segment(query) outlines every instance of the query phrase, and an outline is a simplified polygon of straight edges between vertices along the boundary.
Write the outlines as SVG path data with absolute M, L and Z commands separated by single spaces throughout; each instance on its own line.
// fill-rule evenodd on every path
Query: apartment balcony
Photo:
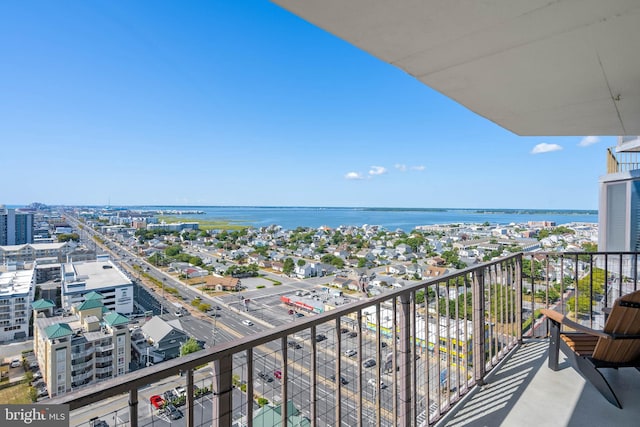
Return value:
M 112 344 L 104 346 L 96 346 L 95 348 L 95 352 L 98 353 L 110 352 L 111 351 L 114 349 L 114 345 Z
M 185 356 L 110 379 L 53 399 L 49 403 L 67 403 L 71 409 L 71 426 L 88 426 L 92 417 L 118 420 L 118 425 L 153 426 L 161 416 L 149 406 L 149 397 L 181 384 L 188 390 L 184 424 L 188 426 L 262 425 L 269 415 L 283 425 L 308 421 L 312 425 L 390 426 L 465 425 L 635 425 L 640 414 L 640 373 L 630 368 L 611 372 L 612 382 L 624 409 L 615 408 L 565 362 L 557 373 L 546 367 L 548 343 L 546 321 L 539 317 L 538 309 L 549 306 L 595 328 L 602 327 L 606 310 L 618 296 L 638 289 L 638 253 L 539 253 L 519 254 L 477 266 L 296 320 L 284 326 L 270 329 Z M 213 393 L 201 393 L 204 388 L 213 389 Z
M 93 358 L 94 352 L 92 348 L 90 349 L 83 350 L 72 352 L 71 354 L 72 364 L 80 363 L 84 362 Z
M 628 172 L 640 169 L 640 152 L 636 151 L 618 151 L 613 148 L 608 148 L 607 155 L 607 173 L 611 174 L 613 173 Z

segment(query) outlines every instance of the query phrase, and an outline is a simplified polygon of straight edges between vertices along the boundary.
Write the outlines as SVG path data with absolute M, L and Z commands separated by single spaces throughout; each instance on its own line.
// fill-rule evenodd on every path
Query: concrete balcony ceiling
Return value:
M 558 1 L 538 0 L 495 0 L 491 1 L 461 0 L 406 0 L 384 1 L 358 0 L 272 0 L 291 12 L 382 60 L 403 70 L 428 86 L 460 103 L 476 113 L 519 135 L 640 135 L 640 57 L 637 53 L 640 42 L 640 2 L 633 0 L 572 0 Z

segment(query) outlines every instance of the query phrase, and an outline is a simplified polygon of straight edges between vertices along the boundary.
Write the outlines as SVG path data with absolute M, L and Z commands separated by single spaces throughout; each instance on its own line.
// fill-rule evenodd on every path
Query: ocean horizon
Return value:
M 106 208 L 117 210 L 164 211 L 166 215 L 198 220 L 219 220 L 241 225 L 259 227 L 278 225 L 286 229 L 294 229 L 298 227 L 306 227 L 317 228 L 323 226 L 334 228 L 341 226 L 351 226 L 376 225 L 392 231 L 398 229 L 409 232 L 419 226 L 427 225 L 465 223 L 489 223 L 493 225 L 525 224 L 530 221 L 551 221 L 559 225 L 571 223 L 598 223 L 598 210 L 574 209 L 456 208 L 409 208 L 387 207 L 341 207 L 311 206 L 207 206 L 185 205 L 123 205 L 115 206 L 93 205 L 66 205 L 62 207 Z M 10 208 L 20 208 L 26 205 L 6 205 Z M 181 211 L 186 213 L 179 215 L 168 211 Z
M 377 225 L 389 230 L 401 229 L 407 233 L 419 226 L 426 225 L 460 223 L 481 223 L 488 222 L 493 225 L 524 224 L 530 221 L 552 221 L 559 225 L 571 223 L 598 223 L 598 214 L 596 210 L 527 209 L 473 209 L 451 208 L 392 208 L 370 207 L 313 207 L 257 206 L 183 206 L 175 205 L 153 206 L 124 206 L 123 209 L 130 209 L 164 211 L 201 211 L 201 214 L 184 214 L 185 218 L 228 221 L 234 223 L 256 227 L 279 225 L 286 229 L 294 229 L 298 227 L 307 227 L 316 228 L 322 226 L 333 228 L 340 226 L 348 226 Z

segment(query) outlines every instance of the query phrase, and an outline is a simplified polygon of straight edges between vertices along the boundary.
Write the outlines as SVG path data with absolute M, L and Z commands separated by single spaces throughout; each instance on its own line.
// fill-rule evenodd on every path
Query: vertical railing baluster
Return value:
M 473 280 L 473 287 L 472 291 L 473 301 L 473 349 L 474 379 L 475 383 L 480 386 L 484 384 L 485 364 L 485 327 L 484 309 L 485 305 L 484 288 L 484 275 L 482 269 L 478 269 L 475 273 Z
M 377 370 L 375 378 L 377 383 L 374 389 L 375 411 L 376 422 L 379 426 L 381 422 L 381 400 L 380 391 L 379 387 L 381 379 L 381 373 L 382 361 L 381 348 L 379 344 L 380 339 L 380 335 L 379 328 L 378 329 L 375 340 L 377 344 L 376 349 L 376 366 Z M 376 311 L 376 317 L 378 320 L 381 316 L 381 308 L 380 303 L 377 303 L 375 307 Z M 395 331 L 395 324 L 390 326 Z
M 590 328 L 593 328 L 593 306 L 594 288 L 594 279 L 593 257 L 590 257 L 590 274 L 589 297 L 589 324 Z M 605 282 L 604 284 L 605 294 L 605 307 L 606 305 L 606 295 L 608 294 L 607 289 L 607 285 L 608 275 L 607 268 L 608 262 L 605 256 L 605 274 L 604 278 Z
M 399 355 L 400 362 L 399 366 L 400 370 L 399 375 L 400 379 L 399 390 L 399 397 L 400 401 L 398 426 L 405 427 L 411 426 L 411 404 L 412 398 L 410 364 L 410 360 L 411 356 L 409 347 L 410 343 L 410 295 L 406 292 L 399 295 L 400 300 L 399 325 L 400 344 Z
M 287 403 L 288 399 L 287 385 L 288 375 L 288 336 L 283 336 L 281 340 L 282 365 L 281 370 L 282 375 L 281 382 L 281 425 L 286 427 L 288 418 L 288 407 Z M 312 342 L 315 341 L 315 336 L 312 335 L 311 338 Z
M 188 427 L 193 427 L 195 422 L 194 417 L 194 386 L 193 369 L 188 369 L 185 371 L 186 377 L 186 407 L 187 411 L 186 420 Z
M 397 307 L 399 298 L 395 297 L 392 300 L 392 317 L 393 321 L 390 327 L 391 350 L 393 353 L 392 361 L 393 395 L 393 410 L 394 420 L 399 420 L 399 409 L 398 400 L 399 392 L 398 361 L 398 341 L 396 338 L 396 326 L 398 323 L 398 311 Z M 376 329 L 378 332 L 378 336 L 380 336 L 381 320 L 376 316 Z M 361 368 L 361 363 L 358 364 Z
M 340 383 L 341 368 L 341 318 L 337 317 L 335 321 L 336 339 L 335 345 L 336 345 L 335 375 L 337 387 L 336 388 L 335 397 L 336 401 L 335 414 L 335 419 L 337 423 L 342 419 L 342 415 L 341 408 L 342 410 L 341 393 L 341 381 Z M 362 368 L 360 365 L 360 369 Z
M 417 408 L 417 399 L 416 386 L 417 374 L 416 363 L 417 347 L 416 349 L 417 341 L 417 326 L 415 295 L 415 291 L 410 293 L 410 328 L 412 361 L 411 376 L 411 387 L 414 392 L 412 394 L 416 397 L 411 401 L 412 418 L 411 416 L 412 425 L 416 425 L 418 413 Z
M 248 426 L 252 427 L 253 423 L 253 409 L 254 387 L 254 348 L 248 350 L 246 355 L 247 359 L 247 369 L 248 373 L 247 386 L 247 418 Z
M 429 285 L 424 288 L 425 296 L 425 333 L 424 331 L 425 339 L 425 348 L 426 348 L 423 374 L 424 378 L 424 394 L 425 396 L 423 408 L 427 422 L 428 422 L 430 415 L 429 409 L 431 396 L 430 387 L 431 354 L 429 350 L 430 324 L 429 319 L 430 315 L 429 310 Z
M 362 382 L 363 378 L 359 369 L 356 376 L 357 383 L 356 388 L 356 392 L 357 400 L 358 404 L 356 409 L 357 415 L 358 425 L 361 425 L 363 413 L 362 409 L 363 403 L 363 391 Z M 363 336 L 362 338 L 363 330 L 362 324 L 365 316 L 362 314 L 362 310 L 358 310 L 357 313 L 358 343 L 357 348 L 358 354 L 362 353 L 363 343 Z M 365 330 L 366 332 L 366 325 Z
M 311 332 L 314 339 L 312 341 L 311 362 L 310 400 L 311 406 L 310 411 L 311 425 L 313 426 L 318 425 L 317 400 L 317 383 L 318 378 L 317 355 L 317 343 L 315 339 L 316 333 L 316 326 L 312 324 Z M 288 366 L 282 366 L 283 377 L 283 381 L 287 381 L 288 375 Z
M 225 356 L 214 361 L 212 366 L 214 387 L 212 395 L 212 427 L 223 427 L 230 426 L 232 421 L 232 356 Z M 253 364 L 252 357 L 253 353 L 251 349 L 247 351 L 248 378 L 247 391 L 251 403 L 253 394 L 253 372 L 252 368 Z M 249 403 L 247 411 L 248 425 L 251 427 L 253 418 L 253 408 Z
M 138 427 L 138 388 L 132 388 L 129 392 L 129 397 L 128 401 L 130 421 L 131 427 Z

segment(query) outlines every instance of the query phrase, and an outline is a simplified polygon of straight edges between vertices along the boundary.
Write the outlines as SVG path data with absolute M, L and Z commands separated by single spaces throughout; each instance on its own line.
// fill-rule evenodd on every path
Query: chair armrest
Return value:
M 548 309 L 540 309 L 541 313 L 553 321 L 560 324 L 564 325 L 569 328 L 574 330 L 598 337 L 608 339 L 613 338 L 608 334 L 602 331 L 596 330 L 590 328 L 573 321 L 569 319 L 564 315 L 556 311 Z

